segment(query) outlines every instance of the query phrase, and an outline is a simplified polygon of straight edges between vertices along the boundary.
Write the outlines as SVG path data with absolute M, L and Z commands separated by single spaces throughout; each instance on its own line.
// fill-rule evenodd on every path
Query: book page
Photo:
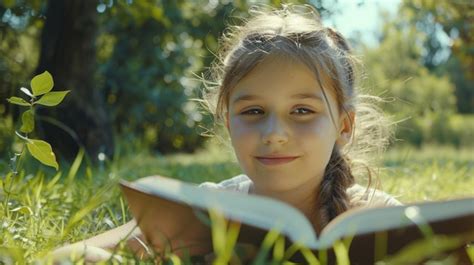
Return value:
M 255 195 L 242 194 L 235 192 L 196 187 L 197 185 L 186 183 L 178 180 L 157 176 L 153 176 L 140 179 L 134 182 L 128 182 L 122 181 L 121 185 L 127 187 L 180 204 L 184 204 L 203 209 L 207 209 L 211 208 L 216 209 L 230 219 L 251 225 L 265 230 L 276 229 L 287 237 L 292 241 L 313 247 L 317 246 L 316 234 L 307 218 L 297 209 L 285 203 L 272 199 Z M 139 207 L 140 202 L 135 201 L 131 203 L 129 198 L 130 209 Z M 170 207 L 170 211 L 174 210 Z
M 346 236 L 364 234 L 370 233 L 378 231 L 383 231 L 406 226 L 428 224 L 432 222 L 471 216 L 472 224 L 472 230 L 474 231 L 474 198 L 467 198 L 445 201 L 427 202 L 402 206 L 377 207 L 373 208 L 355 209 L 342 214 L 331 221 L 329 225 L 325 227 L 321 233 L 320 242 L 323 247 L 331 245 L 331 243 L 340 238 Z

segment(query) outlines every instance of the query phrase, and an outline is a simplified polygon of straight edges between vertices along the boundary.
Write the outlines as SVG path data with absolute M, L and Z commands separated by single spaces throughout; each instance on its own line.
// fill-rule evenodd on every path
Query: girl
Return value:
M 389 205 L 401 204 L 395 199 L 384 193 L 355 184 L 355 175 L 364 172 L 370 185 L 372 170 L 366 163 L 362 163 L 364 155 L 376 148 L 383 147 L 387 142 L 384 121 L 380 113 L 362 101 L 363 97 L 357 93 L 355 61 L 348 44 L 342 35 L 333 29 L 321 25 L 317 12 L 309 6 L 286 6 L 280 10 L 251 9 L 251 18 L 243 26 L 231 28 L 224 36 L 220 56 L 211 82 L 205 84 L 217 84 L 216 88 L 208 85 L 204 101 L 218 120 L 227 128 L 236 156 L 244 174 L 218 183 L 202 183 L 202 187 L 226 189 L 272 197 L 288 203 L 302 211 L 311 221 L 316 231 L 320 231 L 331 220 L 348 209 L 358 206 Z M 87 255 L 92 259 L 92 254 L 109 258 L 103 248 L 112 248 L 125 237 L 129 246 L 138 251 L 143 249 L 139 243 L 142 238 L 139 230 L 133 221 L 125 225 L 79 243 L 55 251 L 57 256 L 68 254 L 74 249 L 81 253 L 87 245 Z

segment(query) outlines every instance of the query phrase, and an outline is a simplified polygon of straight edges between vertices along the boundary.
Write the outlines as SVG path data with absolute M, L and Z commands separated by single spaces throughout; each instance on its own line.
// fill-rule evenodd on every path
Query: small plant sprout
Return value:
M 35 129 L 35 105 L 40 105 L 50 107 L 56 106 L 62 102 L 64 98 L 70 91 L 51 91 L 54 85 L 53 79 L 48 70 L 32 78 L 30 85 L 31 85 L 31 91 L 24 87 L 19 88 L 29 99 L 28 101 L 20 97 L 11 97 L 7 99 L 8 102 L 16 105 L 28 107 L 21 115 L 21 126 L 18 133 L 16 130 L 16 135 L 23 140 L 26 145 L 28 152 L 36 159 L 43 164 L 55 168 L 57 171 L 59 167 L 54 153 L 50 144 L 45 141 L 37 139 L 31 139 L 27 136 Z M 19 155 L 22 156 L 24 149 L 24 145 Z M 17 167 L 12 171 L 18 172 Z

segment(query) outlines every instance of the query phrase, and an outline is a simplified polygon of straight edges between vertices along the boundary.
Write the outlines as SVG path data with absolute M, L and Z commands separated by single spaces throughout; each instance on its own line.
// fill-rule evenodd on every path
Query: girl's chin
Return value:
M 289 183 L 286 178 L 286 181 L 281 179 L 286 177 L 279 177 L 271 176 L 273 177 L 268 177 L 263 180 L 257 181 L 253 181 L 254 185 L 253 190 L 255 191 L 276 192 L 283 192 L 291 190 L 291 187 L 294 186 L 294 183 Z

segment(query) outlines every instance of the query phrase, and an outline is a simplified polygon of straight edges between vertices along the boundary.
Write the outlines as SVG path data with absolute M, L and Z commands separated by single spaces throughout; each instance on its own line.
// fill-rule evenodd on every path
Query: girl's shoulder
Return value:
M 354 184 L 354 185 L 347 189 L 347 193 L 351 201 L 352 207 L 362 207 L 385 206 L 396 206 L 403 204 L 393 196 L 385 192 L 376 189 L 368 188 L 362 186 L 358 184 Z
M 200 184 L 199 186 L 201 187 L 217 189 L 222 189 L 226 190 L 239 192 L 244 193 L 248 193 L 251 186 L 252 186 L 252 182 L 246 175 L 242 174 L 236 176 L 229 179 L 227 179 L 218 183 L 210 182 L 205 182 Z

